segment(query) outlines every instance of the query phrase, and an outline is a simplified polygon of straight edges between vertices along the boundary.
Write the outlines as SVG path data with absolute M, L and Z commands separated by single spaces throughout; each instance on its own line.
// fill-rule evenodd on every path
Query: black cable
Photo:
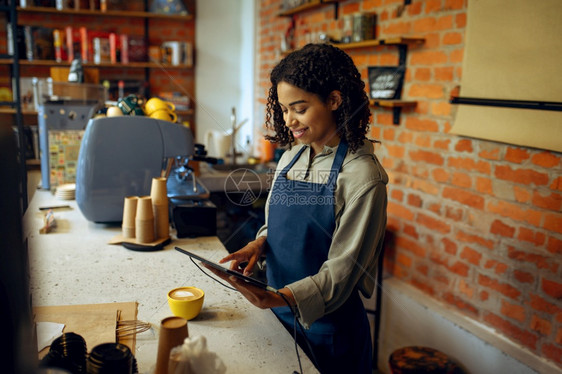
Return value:
M 295 349 L 299 366 L 300 373 L 303 373 L 302 366 L 298 349 L 297 336 L 297 331 L 296 326 L 298 325 L 310 352 L 312 356 L 311 358 L 315 366 L 318 367 L 316 358 L 313 351 L 309 341 L 304 332 L 304 329 L 302 325 L 298 320 L 297 314 L 289 302 L 283 294 L 278 291 L 274 292 L 279 295 L 284 301 L 292 312 L 294 318 L 293 325 L 293 336 L 295 344 Z M 203 273 L 207 276 L 223 286 L 224 287 L 234 291 L 241 292 L 237 289 L 227 285 L 217 279 L 206 272 L 190 257 L 190 259 L 197 268 Z
M 298 319 L 296 319 L 296 320 L 302 335 L 304 339 L 310 353 L 312 357 L 311 358 L 316 368 L 319 368 L 318 362 L 314 353 L 314 351 L 304 331 L 304 329 L 302 325 Z M 295 313 L 295 318 L 296 318 L 296 314 Z
M 282 298 L 287 305 L 291 311 L 294 317 L 293 328 L 293 335 L 296 353 L 300 371 L 300 373 L 303 373 L 302 366 L 298 349 L 297 338 L 297 333 L 296 326 L 298 322 L 297 315 L 294 311 L 288 300 L 286 298 L 281 292 L 277 291 L 276 293 Z
M 192 257 L 190 257 L 190 259 L 197 268 L 206 275 L 218 283 L 227 288 L 234 291 L 239 292 L 236 288 L 234 288 L 223 283 L 217 279 L 207 273 L 196 263 Z
M 319 368 L 318 361 L 314 353 L 314 351 L 308 338 L 304 330 L 304 328 L 298 319 L 296 309 L 292 307 L 284 295 L 277 291 L 276 293 L 282 297 L 285 302 L 288 306 L 292 313 L 294 318 L 293 333 L 296 346 L 297 344 L 297 337 L 296 326 L 298 325 L 303 338 L 306 344 L 311 357 L 309 357 L 317 369 Z M 300 366 L 300 357 L 297 349 L 297 357 L 299 361 Z M 301 370 L 302 373 L 302 367 Z

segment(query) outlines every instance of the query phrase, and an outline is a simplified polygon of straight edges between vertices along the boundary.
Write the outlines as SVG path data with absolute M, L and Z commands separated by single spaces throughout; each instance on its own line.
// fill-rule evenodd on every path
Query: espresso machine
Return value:
M 214 161 L 197 154 L 191 130 L 183 125 L 142 116 L 121 116 L 117 117 L 103 117 L 92 119 L 88 122 L 82 141 L 78 158 L 76 181 L 76 200 L 81 211 L 88 220 L 95 222 L 122 222 L 124 200 L 125 196 L 139 196 L 150 195 L 152 177 L 167 177 L 167 186 L 170 205 L 171 221 L 178 231 L 178 237 L 189 236 L 214 235 L 216 231 L 216 209 L 208 199 L 210 193 L 197 179 L 188 164 L 190 160 Z
M 210 194 L 206 188 L 199 183 L 194 170 L 190 165 L 192 161 L 204 162 L 214 164 L 218 162 L 216 158 L 208 157 L 205 148 L 202 144 L 194 144 L 194 154 L 189 157 L 177 157 L 175 160 L 167 181 L 167 185 L 169 201 L 171 222 L 176 230 L 176 235 L 180 238 L 185 237 L 212 236 L 216 235 L 216 221 L 217 211 L 216 206 L 210 201 Z

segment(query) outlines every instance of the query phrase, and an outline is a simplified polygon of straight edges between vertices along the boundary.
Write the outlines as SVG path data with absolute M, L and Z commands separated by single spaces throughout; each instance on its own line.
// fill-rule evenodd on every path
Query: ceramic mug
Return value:
M 159 110 L 171 111 L 175 110 L 175 104 L 160 99 L 156 97 L 153 97 L 146 102 L 145 107 L 145 113 L 150 116 L 155 112 Z
M 205 141 L 208 152 L 208 154 L 218 158 L 224 159 L 228 154 L 232 146 L 232 135 L 223 131 L 213 130 L 208 130 L 205 135 Z
M 107 113 L 105 114 L 109 117 L 119 116 L 123 116 L 124 115 L 122 111 L 119 107 L 115 106 L 111 106 L 107 108 Z
M 199 315 L 203 305 L 205 295 L 204 291 L 196 287 L 179 287 L 168 292 L 168 302 L 170 309 L 174 315 L 183 318 L 187 320 L 191 320 Z
M 178 121 L 177 120 L 177 115 L 173 112 L 165 109 L 161 109 L 153 112 L 150 116 L 152 118 L 169 121 L 174 122 Z

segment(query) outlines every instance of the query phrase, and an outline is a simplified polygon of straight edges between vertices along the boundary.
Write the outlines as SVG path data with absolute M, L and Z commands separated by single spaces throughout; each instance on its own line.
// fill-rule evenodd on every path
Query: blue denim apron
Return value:
M 293 282 L 318 273 L 322 264 L 327 260 L 335 225 L 335 195 L 336 181 L 348 148 L 347 142 L 341 141 L 336 153 L 327 183 L 312 183 L 288 179 L 286 175 L 305 150 L 304 146 L 288 165 L 281 171 L 276 180 L 270 197 L 269 206 L 267 246 L 266 252 L 268 283 L 277 288 L 281 288 Z M 315 358 L 319 370 L 323 373 L 371 373 L 371 364 L 372 356 L 370 328 L 365 311 L 357 290 L 355 288 L 343 305 L 335 311 L 315 321 L 305 333 L 313 351 L 311 355 L 301 331 L 298 331 L 300 347 L 310 356 Z M 289 306 L 272 309 L 286 328 L 292 331 L 294 318 Z

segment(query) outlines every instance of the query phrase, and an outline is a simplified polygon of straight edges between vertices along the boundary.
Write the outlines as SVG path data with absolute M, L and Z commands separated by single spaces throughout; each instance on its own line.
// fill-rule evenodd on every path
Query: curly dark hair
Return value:
M 352 59 L 343 50 L 328 44 L 308 44 L 302 48 L 289 54 L 276 65 L 270 75 L 271 86 L 266 107 L 266 127 L 274 131 L 275 135 L 265 137 L 270 141 L 277 143 L 282 146 L 293 143 L 294 139 L 292 134 L 285 125 L 281 108 L 278 101 L 277 86 L 280 82 L 285 82 L 308 92 L 316 94 L 325 104 L 331 92 L 337 90 L 341 92 L 342 102 L 334 114 L 338 128 L 338 135 L 346 140 L 351 151 L 355 152 L 362 144 L 368 129 L 371 113 L 369 107 L 369 102 L 361 76 Z

